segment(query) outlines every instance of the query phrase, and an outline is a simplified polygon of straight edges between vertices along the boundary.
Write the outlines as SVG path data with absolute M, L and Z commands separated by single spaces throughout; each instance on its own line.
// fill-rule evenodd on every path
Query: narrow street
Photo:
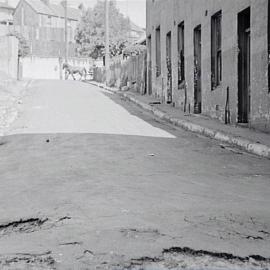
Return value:
M 41 80 L 32 82 L 20 104 L 18 117 L 0 141 L 0 269 L 149 269 L 139 267 L 145 263 L 161 262 L 165 254 L 188 247 L 192 251 L 200 250 L 212 253 L 226 253 L 242 257 L 253 255 L 270 258 L 270 161 L 230 147 L 225 147 L 218 142 L 177 128 L 158 119 L 115 94 L 110 93 L 91 85 L 73 81 Z M 169 265 L 151 269 L 178 269 L 171 257 Z M 199 261 L 200 269 L 207 269 Z M 253 269 L 260 269 L 254 261 Z

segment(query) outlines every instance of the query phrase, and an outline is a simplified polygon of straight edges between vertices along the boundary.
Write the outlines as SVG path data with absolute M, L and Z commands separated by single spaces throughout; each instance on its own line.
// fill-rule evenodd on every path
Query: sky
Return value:
M 117 5 L 119 9 L 124 15 L 129 16 L 132 21 L 139 26 L 145 28 L 146 26 L 146 0 L 117 0 Z M 76 6 L 76 7 L 81 3 L 83 3 L 87 8 L 87 6 L 92 7 L 94 6 L 97 0 L 68 0 L 69 5 Z M 11 5 L 16 6 L 16 5 L 19 0 L 8 0 Z M 49 0 L 53 3 L 59 3 L 62 1 L 60 0 Z M 34 0 L 37 1 L 41 1 L 39 0 Z

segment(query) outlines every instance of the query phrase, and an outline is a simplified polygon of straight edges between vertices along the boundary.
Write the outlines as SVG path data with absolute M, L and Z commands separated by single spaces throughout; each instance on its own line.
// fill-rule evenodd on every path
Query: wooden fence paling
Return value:
M 109 86 L 114 87 L 118 87 L 129 86 L 138 92 L 142 94 L 146 93 L 145 89 L 146 85 L 146 52 L 136 56 L 132 56 L 125 60 L 120 59 L 119 57 L 116 59 L 112 59 L 112 63 L 110 67 L 110 71 Z M 105 70 L 102 66 L 101 68 L 94 68 L 94 80 L 101 83 L 105 83 L 106 79 L 105 78 Z

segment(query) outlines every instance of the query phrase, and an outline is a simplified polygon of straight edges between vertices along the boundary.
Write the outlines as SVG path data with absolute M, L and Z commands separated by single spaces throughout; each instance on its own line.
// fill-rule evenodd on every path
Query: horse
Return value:
M 63 70 L 65 70 L 65 79 L 67 80 L 70 74 L 73 78 L 73 80 L 77 80 L 76 79 L 74 76 L 74 74 L 79 74 L 81 76 L 80 79 L 81 81 L 84 76 L 84 79 L 86 79 L 87 72 L 85 68 L 83 67 L 74 67 L 68 64 L 69 63 L 64 63 L 63 66 Z

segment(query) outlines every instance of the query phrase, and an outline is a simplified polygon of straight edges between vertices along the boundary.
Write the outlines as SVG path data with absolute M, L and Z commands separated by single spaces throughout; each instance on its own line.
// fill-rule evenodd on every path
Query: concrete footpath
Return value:
M 177 108 L 167 104 L 160 104 L 160 101 L 152 96 L 142 95 L 134 91 L 120 91 L 115 88 L 107 87 L 102 84 L 94 82 L 89 82 L 92 84 L 100 87 L 112 92 L 117 93 L 146 110 L 151 112 L 156 116 L 163 120 L 165 120 L 174 125 L 184 129 L 231 145 L 236 146 L 250 153 L 270 159 L 270 135 L 266 133 L 243 127 L 231 125 L 226 125 L 219 121 L 202 115 L 188 114 L 183 112 Z

